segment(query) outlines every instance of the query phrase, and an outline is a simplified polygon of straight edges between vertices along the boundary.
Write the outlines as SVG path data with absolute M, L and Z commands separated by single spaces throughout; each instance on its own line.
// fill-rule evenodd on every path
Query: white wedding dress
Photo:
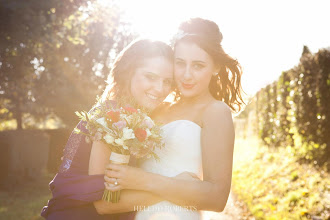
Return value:
M 143 160 L 139 162 L 139 167 L 149 172 L 156 173 L 164 176 L 173 177 L 181 173 L 186 171 L 194 173 L 202 179 L 202 166 L 201 131 L 201 127 L 192 121 L 186 120 L 176 120 L 162 126 L 162 132 L 165 143 L 165 146 L 161 149 L 156 149 L 155 153 L 159 156 L 160 160 L 158 162 L 153 158 Z M 202 212 L 193 207 L 186 208 L 179 206 L 167 201 L 162 201 L 162 202 L 146 207 L 138 207 L 135 220 L 197 220 L 202 219 Z

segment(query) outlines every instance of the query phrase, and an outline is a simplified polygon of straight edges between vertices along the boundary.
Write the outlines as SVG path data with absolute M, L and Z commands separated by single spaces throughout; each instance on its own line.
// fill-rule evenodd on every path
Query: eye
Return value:
M 177 67 L 184 67 L 185 66 L 185 62 L 181 61 L 176 61 L 175 64 Z
M 194 63 L 193 68 L 198 70 L 204 68 L 204 65 L 200 64 L 195 64 Z
M 157 77 L 151 74 L 145 74 L 146 78 L 152 81 L 153 81 L 157 79 Z

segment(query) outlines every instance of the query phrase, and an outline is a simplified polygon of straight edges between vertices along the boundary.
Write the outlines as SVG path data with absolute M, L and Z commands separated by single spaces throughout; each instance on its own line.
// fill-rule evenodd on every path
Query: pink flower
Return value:
M 146 116 L 148 117 L 145 117 L 142 123 L 143 125 L 150 129 L 155 125 L 153 121 L 150 117 Z
M 137 139 L 141 142 L 143 142 L 147 137 L 147 133 L 144 129 L 138 128 L 134 130 L 134 133 Z
M 126 121 L 119 121 L 115 123 L 113 123 L 113 127 L 118 129 L 121 130 L 125 127 L 126 127 Z
M 138 112 L 137 109 L 130 107 L 126 107 L 124 108 L 127 112 L 132 113 L 137 113 Z
M 120 117 L 120 112 L 114 111 L 108 111 L 106 114 L 108 118 L 112 120 L 114 122 L 115 122 L 119 121 Z

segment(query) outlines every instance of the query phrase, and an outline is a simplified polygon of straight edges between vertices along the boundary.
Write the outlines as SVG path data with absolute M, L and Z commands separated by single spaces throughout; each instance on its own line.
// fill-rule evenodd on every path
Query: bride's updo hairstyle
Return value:
M 144 60 L 151 58 L 158 57 L 162 57 L 166 59 L 171 63 L 173 63 L 173 51 L 171 47 L 165 43 L 160 41 L 155 41 L 147 39 L 140 39 L 132 42 L 119 53 L 114 62 L 110 73 L 107 80 L 107 85 L 105 90 L 102 95 L 102 101 L 114 99 L 119 98 L 122 96 L 131 96 L 130 90 L 131 80 L 133 75 L 137 69 L 143 65 Z
M 242 68 L 236 59 L 234 59 L 224 52 L 221 44 L 223 37 L 217 24 L 212 21 L 200 18 L 193 18 L 182 23 L 179 27 L 178 33 L 174 36 L 173 41 L 174 51 L 177 44 L 183 41 L 194 43 L 206 52 L 212 57 L 214 63 L 220 70 L 214 77 L 213 75 L 209 85 L 209 91 L 215 99 L 225 102 L 234 112 L 239 112 L 245 103 L 242 97 L 241 77 L 242 73 Z M 180 94 L 176 91 L 176 98 L 180 98 Z

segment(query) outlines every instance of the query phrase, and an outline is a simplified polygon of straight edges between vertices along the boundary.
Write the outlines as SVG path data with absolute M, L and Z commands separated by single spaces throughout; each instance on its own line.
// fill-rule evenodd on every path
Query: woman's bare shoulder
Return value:
M 219 113 L 231 113 L 231 109 L 230 108 L 225 102 L 217 100 L 215 100 L 211 102 L 206 108 L 204 112 L 204 116 L 206 114 L 214 113 L 218 114 Z
M 203 124 L 208 123 L 215 123 L 221 121 L 228 120 L 228 119 L 232 120 L 232 112 L 230 108 L 225 102 L 221 101 L 215 100 L 207 106 L 203 113 Z

